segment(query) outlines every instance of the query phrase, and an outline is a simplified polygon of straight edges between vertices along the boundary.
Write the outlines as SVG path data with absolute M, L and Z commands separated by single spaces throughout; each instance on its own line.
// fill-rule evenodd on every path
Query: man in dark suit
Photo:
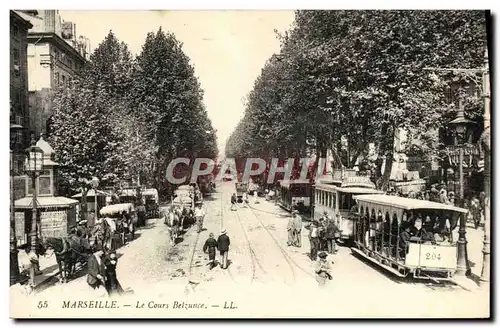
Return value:
M 88 267 L 87 282 L 91 288 L 95 289 L 101 286 L 105 287 L 106 275 L 105 265 L 103 256 L 104 254 L 103 250 L 98 250 L 90 257 L 88 263 Z
M 226 233 L 227 233 L 225 229 L 223 229 L 220 236 L 218 237 L 217 242 L 217 249 L 219 250 L 221 257 L 221 267 L 222 269 L 226 269 L 228 265 L 228 252 L 230 243 L 230 239 L 227 235 Z

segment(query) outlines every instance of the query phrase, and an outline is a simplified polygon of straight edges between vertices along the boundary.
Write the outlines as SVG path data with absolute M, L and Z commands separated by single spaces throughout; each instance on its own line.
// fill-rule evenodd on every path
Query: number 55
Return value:
M 47 308 L 48 306 L 48 302 L 46 301 L 39 301 L 37 306 L 39 309 L 43 308 Z

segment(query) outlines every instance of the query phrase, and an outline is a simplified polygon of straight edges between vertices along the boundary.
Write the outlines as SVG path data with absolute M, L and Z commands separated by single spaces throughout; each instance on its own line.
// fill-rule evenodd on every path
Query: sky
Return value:
M 118 39 L 128 44 L 130 50 L 134 55 L 139 53 L 148 32 L 156 32 L 160 26 L 166 31 L 172 32 L 183 44 L 183 49 L 190 59 L 204 92 L 204 100 L 208 114 L 217 133 L 219 150 L 223 154 L 225 142 L 244 114 L 244 99 L 251 90 L 267 59 L 279 49 L 280 44 L 274 31 L 284 32 L 290 27 L 294 19 L 294 11 L 64 11 L 60 10 L 61 20 L 75 22 L 77 35 L 83 35 L 89 39 L 93 50 L 112 29 Z

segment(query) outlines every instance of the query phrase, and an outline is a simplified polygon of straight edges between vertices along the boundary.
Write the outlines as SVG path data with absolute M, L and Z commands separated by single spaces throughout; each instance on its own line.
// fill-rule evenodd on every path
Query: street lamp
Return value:
M 15 208 L 14 203 L 15 199 L 14 190 L 14 178 L 15 174 L 14 169 L 14 159 L 13 153 L 15 149 L 17 141 L 17 132 L 23 128 L 20 124 L 11 123 L 10 126 L 10 195 L 11 193 L 10 202 L 10 285 L 13 285 L 17 283 L 19 279 L 19 271 L 18 256 L 15 221 Z
M 37 237 L 38 215 L 37 196 L 38 192 L 37 187 L 37 178 L 39 174 L 43 171 L 43 150 L 37 146 L 33 137 L 32 138 L 30 147 L 26 149 L 25 170 L 28 175 L 32 174 L 31 175 L 32 183 L 32 226 L 30 236 L 30 242 L 31 250 L 36 253 L 38 240 Z M 30 276 L 30 282 L 32 286 L 34 285 L 35 269 L 34 264 L 31 269 Z
M 462 98 L 459 101 L 459 107 L 457 117 L 448 124 L 455 129 L 455 144 L 459 149 L 459 194 L 458 205 L 463 208 L 464 204 L 464 185 L 463 168 L 464 146 L 466 144 L 468 137 L 468 132 L 475 122 L 465 118 L 462 102 Z M 457 266 L 457 270 L 456 275 L 463 276 L 470 274 L 470 270 L 467 253 L 466 226 L 466 217 L 462 214 L 460 218 L 458 245 Z
M 97 200 L 97 187 L 99 186 L 99 182 L 100 182 L 98 178 L 97 177 L 93 177 L 91 181 L 91 185 L 94 190 L 95 195 L 94 199 L 95 203 L 95 205 L 94 222 L 97 221 L 97 213 L 98 209 Z

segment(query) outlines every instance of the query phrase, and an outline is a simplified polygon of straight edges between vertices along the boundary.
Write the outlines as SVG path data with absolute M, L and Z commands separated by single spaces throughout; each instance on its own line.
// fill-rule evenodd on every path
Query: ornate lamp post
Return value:
M 10 201 L 10 285 L 16 284 L 19 279 L 19 272 L 18 255 L 16 235 L 15 226 L 14 189 L 14 178 L 15 174 L 14 169 L 14 159 L 13 153 L 15 149 L 17 141 L 17 132 L 22 130 L 22 126 L 11 122 L 10 127 L 10 192 L 11 196 Z
M 455 144 L 459 149 L 459 185 L 458 206 L 463 207 L 464 205 L 464 179 L 463 170 L 464 150 L 464 146 L 468 140 L 469 130 L 475 124 L 473 121 L 469 120 L 464 117 L 464 110 L 462 105 L 462 101 L 460 98 L 457 117 L 449 123 L 455 130 Z M 459 237 L 457 242 L 458 246 L 457 253 L 457 270 L 456 274 L 460 276 L 464 276 L 470 273 L 470 268 L 468 262 L 467 252 L 466 227 L 466 220 L 465 215 L 460 216 L 459 233 Z
M 37 194 L 38 196 L 37 183 L 37 178 L 39 174 L 43 171 L 43 150 L 37 146 L 33 137 L 32 138 L 30 147 L 26 149 L 25 171 L 29 176 L 31 173 L 32 185 L 32 193 L 33 197 L 32 202 L 32 226 L 30 236 L 30 244 L 32 251 L 36 252 L 38 239 L 38 233 L 37 231 L 39 218 L 38 217 Z M 33 286 L 34 283 L 35 271 L 35 267 L 33 266 L 30 273 L 30 281 Z

